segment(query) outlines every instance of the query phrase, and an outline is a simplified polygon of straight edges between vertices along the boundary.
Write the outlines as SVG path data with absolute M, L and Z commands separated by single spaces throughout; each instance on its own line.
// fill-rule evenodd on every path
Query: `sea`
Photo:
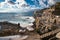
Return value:
M 33 29 L 29 26 L 32 26 L 34 21 L 36 20 L 34 19 L 33 14 L 35 12 L 25 12 L 23 13 L 0 13 L 0 22 L 6 21 L 11 23 L 16 24 L 20 23 L 20 26 L 26 28 L 30 30 L 31 30 Z M 12 35 L 14 36 L 10 36 L 0 37 L 0 40 L 22 40 L 27 38 L 29 36 L 27 35 L 22 35 L 24 36 L 18 35 Z
M 0 13 L 0 22 L 6 21 L 16 24 L 20 23 L 22 27 L 22 25 L 32 24 L 32 23 L 35 19 L 33 17 L 33 13 L 35 12 L 23 12 L 25 13 L 21 12 L 23 13 Z

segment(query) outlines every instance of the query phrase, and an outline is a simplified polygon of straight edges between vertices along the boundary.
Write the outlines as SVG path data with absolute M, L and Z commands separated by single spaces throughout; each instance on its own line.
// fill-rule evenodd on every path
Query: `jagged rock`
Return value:
M 60 39 L 60 32 L 58 33 L 57 33 L 56 37 Z
M 19 29 L 21 27 L 16 24 L 14 24 L 7 22 L 0 22 L 0 36 L 3 36 L 14 35 L 19 33 Z
M 54 15 L 58 15 L 59 17 L 60 13 L 60 2 L 57 2 L 52 8 L 53 8 L 56 10 L 54 11 L 53 12 Z
M 27 30 L 30 31 L 34 31 L 34 28 L 31 27 L 27 27 Z
M 41 32 L 43 34 L 44 33 L 48 33 L 46 32 L 52 31 L 59 27 L 60 25 L 59 26 L 60 22 L 60 21 L 58 23 L 58 20 L 60 20 L 60 15 L 58 18 L 56 17 L 57 15 L 56 16 L 55 14 L 56 13 L 57 14 L 58 11 L 55 11 L 59 9 L 55 9 L 60 7 L 54 7 L 58 5 L 55 5 L 53 6 L 49 8 L 44 9 L 37 11 L 34 12 L 34 16 L 35 20 L 36 30 L 38 30 L 40 34 Z M 54 14 L 53 13 L 54 12 L 56 12 Z M 60 5 L 59 4 L 59 6 L 60 6 Z M 41 11 L 41 12 L 40 13 L 40 11 Z M 41 14 L 41 15 L 40 16 L 40 14 Z M 54 27 L 55 27 L 55 28 L 54 29 Z M 60 12 L 59 12 L 59 13 L 60 13 Z

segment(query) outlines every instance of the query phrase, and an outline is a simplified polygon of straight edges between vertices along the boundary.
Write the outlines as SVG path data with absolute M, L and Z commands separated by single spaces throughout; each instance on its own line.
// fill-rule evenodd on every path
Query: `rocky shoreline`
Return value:
M 0 22 L 0 38 L 2 36 L 3 37 L 3 36 L 11 36 L 11 35 L 28 35 L 27 39 L 24 40 L 41 40 L 42 39 L 42 40 L 51 40 L 51 39 L 53 40 L 58 38 L 56 38 L 56 35 L 58 32 L 60 32 L 60 15 L 55 15 L 55 14 L 53 14 L 54 12 L 59 12 L 55 10 L 58 10 L 58 9 L 56 9 L 58 7 L 53 6 L 49 8 L 47 8 L 42 10 L 39 10 L 39 11 L 34 12 L 34 16 L 33 17 L 35 18 L 35 21 L 33 22 L 33 25 L 29 26 L 28 27 L 24 28 L 20 26 L 20 23 L 17 24 L 14 24 L 6 21 L 5 22 Z M 30 27 L 32 30 L 30 30 Z M 60 11 L 60 8 L 59 8 Z M 41 14 L 41 13 L 43 13 Z M 59 13 L 60 13 L 60 12 Z M 23 26 L 24 26 L 24 25 Z M 29 28 L 28 27 L 29 27 Z
M 21 27 L 19 23 L 17 24 L 10 23 L 6 21 L 2 22 L 0 22 L 0 36 L 4 36 L 15 35 L 22 35 L 20 34 L 25 35 L 26 35 L 33 31 L 34 31 L 34 29 L 32 30 L 33 29 L 29 30 L 26 28 Z M 29 28 L 32 27 L 33 28 L 31 25 Z
M 0 22 L 0 36 L 7 36 L 5 35 L 9 36 L 7 35 L 13 35 L 18 33 L 19 28 L 17 24 L 13 24 L 8 22 Z
M 29 40 L 34 40 L 36 37 L 36 35 L 38 40 L 40 40 L 40 38 L 38 38 L 39 37 L 39 34 L 37 33 L 34 30 L 33 31 L 28 31 L 27 29 L 25 29 L 26 30 L 25 32 L 19 32 L 20 29 L 24 30 L 24 28 L 21 28 L 19 24 L 13 24 L 6 21 L 5 22 L 0 22 L 0 26 L 1 26 L 0 28 L 3 27 L 2 30 L 0 30 L 0 39 L 5 40 L 6 39 L 7 40 L 11 39 L 11 40 L 28 40 L 29 39 Z M 13 36 L 18 35 L 21 36 L 21 38 L 16 36 L 16 38 Z M 25 38 L 26 35 L 29 35 Z M 11 37 L 14 37 L 14 38 L 11 38 Z M 22 36 L 24 36 L 23 38 Z M 12 36 L 10 37 L 10 36 Z M 34 37 L 34 38 L 33 38 Z M 21 38 L 22 38 L 22 39 Z

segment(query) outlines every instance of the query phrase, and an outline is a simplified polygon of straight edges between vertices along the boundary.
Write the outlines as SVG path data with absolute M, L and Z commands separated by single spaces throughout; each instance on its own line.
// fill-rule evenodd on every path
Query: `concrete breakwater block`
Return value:
M 0 37 L 0 40 L 23 40 L 27 38 L 29 36 L 25 35 L 24 36 L 18 35 L 14 35 L 12 36 L 8 36 Z

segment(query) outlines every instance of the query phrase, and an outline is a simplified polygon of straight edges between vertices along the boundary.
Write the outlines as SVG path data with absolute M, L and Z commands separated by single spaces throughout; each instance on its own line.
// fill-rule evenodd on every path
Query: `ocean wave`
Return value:
M 20 26 L 25 27 L 32 25 L 34 24 L 32 23 L 36 20 L 31 16 L 32 17 L 28 16 L 20 16 L 19 18 L 15 18 L 9 19 L 3 19 L 1 20 L 0 18 L 0 22 L 2 22 L 6 21 L 11 23 L 16 24 L 20 23 Z

